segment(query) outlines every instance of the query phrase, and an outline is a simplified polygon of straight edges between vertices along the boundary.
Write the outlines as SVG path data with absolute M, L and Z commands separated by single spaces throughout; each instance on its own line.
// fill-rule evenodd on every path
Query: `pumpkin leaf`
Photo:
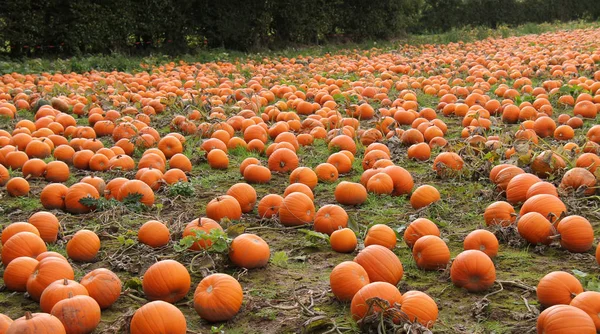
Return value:
M 287 253 L 284 251 L 279 251 L 274 253 L 270 260 L 271 263 L 277 267 L 286 268 L 288 267 L 288 258 L 289 260 Z
M 581 279 L 581 278 L 585 278 L 589 275 L 588 274 L 582 271 L 575 269 L 572 270 L 572 271 L 575 276 Z
M 226 229 L 226 232 L 229 237 L 234 237 L 244 233 L 247 226 L 246 224 L 235 224 L 230 226 Z

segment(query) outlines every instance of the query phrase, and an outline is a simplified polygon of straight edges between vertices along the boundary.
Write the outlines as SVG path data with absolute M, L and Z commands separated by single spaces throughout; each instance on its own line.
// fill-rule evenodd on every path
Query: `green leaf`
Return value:
M 276 266 L 283 268 L 287 268 L 288 264 L 288 258 L 289 260 L 287 253 L 284 251 L 279 251 L 275 253 L 272 255 L 270 262 Z
M 575 276 L 579 278 L 584 278 L 588 276 L 588 274 L 582 271 L 575 269 L 572 270 L 572 271 Z

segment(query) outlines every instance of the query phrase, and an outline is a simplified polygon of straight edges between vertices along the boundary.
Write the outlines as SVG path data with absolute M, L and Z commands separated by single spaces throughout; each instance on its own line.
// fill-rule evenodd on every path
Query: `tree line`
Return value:
M 501 24 L 513 25 L 531 22 L 535 23 L 581 19 L 596 20 L 600 15 L 600 9 L 595 0 L 382 0 L 368 2 L 355 0 L 230 0 L 226 1 L 196 0 L 179 1 L 171 0 L 50 0 L 44 1 L 22 0 L 5 0 L 0 11 L 0 52 L 14 57 L 52 55 L 108 54 L 114 52 L 141 54 L 157 51 L 173 54 L 181 54 L 200 48 L 222 48 L 247 51 L 299 45 L 392 38 L 405 32 L 418 33 L 442 32 L 466 26 L 485 26 L 494 28 Z

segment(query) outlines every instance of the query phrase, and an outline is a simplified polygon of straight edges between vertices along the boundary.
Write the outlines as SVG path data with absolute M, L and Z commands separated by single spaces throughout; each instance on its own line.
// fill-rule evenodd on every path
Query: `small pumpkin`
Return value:
M 396 246 L 397 239 L 396 234 L 393 229 L 388 226 L 384 224 L 376 224 L 371 226 L 367 232 L 364 242 L 364 246 L 369 246 L 374 244 L 383 246 L 387 248 L 392 249 Z
M 530 212 L 537 212 L 552 222 L 557 221 L 566 211 L 566 207 L 564 203 L 557 197 L 552 195 L 543 194 L 533 196 L 526 200 L 522 206 L 520 211 L 520 215 L 522 216 Z
M 347 227 L 348 223 L 348 216 L 345 210 L 341 207 L 337 205 L 332 204 L 328 204 L 323 206 L 316 212 L 314 220 L 314 227 L 315 231 L 326 234 L 331 235 L 335 231 L 341 228 Z
M 155 197 L 154 193 L 151 187 L 142 181 L 138 180 L 129 180 L 123 183 L 119 189 L 116 199 L 120 201 L 124 201 L 127 198 L 134 195 L 141 195 L 140 202 L 148 207 L 154 206 Z
M 25 179 L 20 177 L 12 177 L 6 184 L 6 189 L 9 195 L 15 197 L 21 197 L 25 196 L 29 194 L 30 188 L 29 182 Z
M 68 191 L 68 187 L 60 183 L 52 183 L 45 186 L 40 194 L 40 202 L 44 208 L 50 210 L 54 209 L 65 210 L 65 198 Z
M 136 311 L 131 319 L 130 326 L 130 334 L 160 334 L 164 333 L 177 334 L 185 334 L 187 331 L 187 326 L 186 319 L 182 312 L 175 306 L 167 302 L 157 300 L 145 304 Z
M 223 230 L 221 226 L 215 221 L 209 218 L 201 217 L 203 218 L 198 218 L 187 224 L 183 232 L 183 237 L 196 235 L 195 230 L 198 230 L 208 234 L 214 229 Z M 200 239 L 190 246 L 189 249 L 194 250 L 206 249 L 212 245 L 212 241 L 209 239 L 204 240 Z
M 28 220 L 29 223 L 36 227 L 40 234 L 40 236 L 44 242 L 51 243 L 56 242 L 58 233 L 60 226 L 58 219 L 53 213 L 44 211 L 40 211 L 33 214 Z
M 298 192 L 294 192 L 285 197 L 279 209 L 279 218 L 282 225 L 287 226 L 297 226 L 312 223 L 315 216 L 315 208 L 314 203 L 306 194 Z
M 65 196 L 65 206 L 67 211 L 74 214 L 87 213 L 93 210 L 95 208 L 92 206 L 88 206 L 80 202 L 82 199 L 87 198 L 98 199 L 100 196 L 96 188 L 89 184 L 85 183 L 76 183 L 69 188 Z
M 566 172 L 563 176 L 560 183 L 559 188 L 566 192 L 571 193 L 575 193 L 581 191 L 585 196 L 589 196 L 594 194 L 596 190 L 594 187 L 596 184 L 596 177 L 588 170 L 584 168 L 579 167 L 575 167 Z
M 428 235 L 420 238 L 416 241 L 412 249 L 413 258 L 416 263 L 418 268 L 426 270 L 433 270 L 442 269 L 446 267 L 450 259 L 450 252 L 448 246 L 439 236 Z
M 270 251 L 269 246 L 263 239 L 256 235 L 247 233 L 244 233 L 234 238 L 230 246 L 229 255 L 230 260 L 236 265 L 248 269 L 252 269 L 266 266 L 270 257 Z
M 4 243 L 1 250 L 2 264 L 6 266 L 18 257 L 25 256 L 33 258 L 46 251 L 47 251 L 46 245 L 40 237 L 33 233 L 24 231 L 15 234 Z
M 154 220 L 150 220 L 143 224 L 138 231 L 138 241 L 151 247 L 156 248 L 164 246 L 169 243 L 170 237 L 170 232 L 168 228 L 161 222 Z
M 541 305 L 545 307 L 548 307 L 559 304 L 564 304 L 569 305 L 575 296 L 583 292 L 583 288 L 579 280 L 569 273 L 562 271 L 554 271 L 544 276 L 539 282 L 536 290 L 537 298 Z
M 477 229 L 468 234 L 463 243 L 463 249 L 468 250 L 472 249 L 475 250 L 479 250 L 487 254 L 490 258 L 494 258 L 498 254 L 499 243 L 496 237 L 492 232 L 485 230 L 481 229 Z
M 262 198 L 259 202 L 257 207 L 258 215 L 261 219 L 269 219 L 274 217 L 278 215 L 281 206 L 283 202 L 283 197 L 279 195 L 275 194 L 268 194 Z
M 359 205 L 365 202 L 367 198 L 367 191 L 365 187 L 359 183 L 343 181 L 336 186 L 334 193 L 335 198 L 337 202 L 343 205 Z
M 15 291 L 22 292 L 26 291 L 26 287 L 27 281 L 29 277 L 34 272 L 36 267 L 39 262 L 38 260 L 27 256 L 23 256 L 17 258 L 12 261 L 6 266 L 4 271 L 3 278 L 4 284 L 9 291 Z
M 454 175 L 461 171 L 464 165 L 463 159 L 457 154 L 453 152 L 441 152 L 435 159 L 433 163 L 433 169 L 438 175 L 443 177 L 448 176 Z
M 88 292 L 86 288 L 77 282 L 72 280 L 66 279 L 60 279 L 53 282 L 49 285 L 44 290 L 40 298 L 40 308 L 46 313 L 50 313 L 55 304 L 64 299 L 66 299 L 70 296 L 84 295 L 88 295 Z
M 242 287 L 236 279 L 229 275 L 216 273 L 205 277 L 198 285 L 194 293 L 194 308 L 200 317 L 210 322 L 224 321 L 229 320 L 235 316 L 240 310 L 243 300 L 243 294 Z
M 564 218 L 558 222 L 557 231 L 560 236 L 561 246 L 571 252 L 582 253 L 592 249 L 594 240 L 594 231 L 592 226 L 588 220 L 583 217 L 576 215 L 572 215 Z
M 409 322 L 418 322 L 422 325 L 428 328 L 432 328 L 436 321 L 437 320 L 439 311 L 436 303 L 430 296 L 425 293 L 420 291 L 412 290 L 413 291 L 408 291 L 402 295 L 401 306 L 401 310 Z
M 410 198 L 410 202 L 412 207 L 417 210 L 428 206 L 431 204 L 440 200 L 440 194 L 438 190 L 434 187 L 430 185 L 422 185 L 415 190 L 412 194 Z
M 238 201 L 232 196 L 228 195 L 224 195 L 216 198 L 212 200 L 207 204 L 206 209 L 206 213 L 207 217 L 214 220 L 218 222 L 225 218 L 232 220 L 239 220 L 242 214 L 242 210 L 240 205 Z
M 330 284 L 332 292 L 337 299 L 341 301 L 351 301 L 354 296 L 361 288 L 370 283 L 370 281 L 367 273 L 362 266 L 355 262 L 351 261 L 344 261 L 336 266 L 332 271 L 330 275 Z
M 330 236 L 330 243 L 333 250 L 337 252 L 344 253 L 348 253 L 352 252 L 356 249 L 357 245 L 357 241 L 356 234 L 351 229 L 347 228 L 343 228 L 333 232 Z
M 150 266 L 144 274 L 144 278 L 142 282 L 142 287 L 146 297 L 150 300 L 162 300 L 170 303 L 174 303 L 184 298 L 190 289 L 191 279 L 187 269 L 179 262 L 172 260 L 162 260 Z
M 67 243 L 66 249 L 68 257 L 75 261 L 84 262 L 91 262 L 96 256 L 99 250 L 101 245 L 100 240 L 96 234 L 92 231 L 83 229 L 75 233 L 71 239 Z
M 307 167 L 299 167 L 294 169 L 290 175 L 290 184 L 297 183 L 301 183 L 306 185 L 312 189 L 314 189 L 318 182 L 318 177 L 316 173 L 311 169 Z
M 487 290 L 493 285 L 496 279 L 496 273 L 494 265 L 490 257 L 486 254 L 478 250 L 466 250 L 459 254 L 452 263 L 450 273 L 451 280 L 455 286 L 465 289 L 470 292 L 478 292 Z
M 246 213 L 251 212 L 254 208 L 257 199 L 257 195 L 255 189 L 250 185 L 246 183 L 237 183 L 229 188 L 226 194 L 231 196 L 235 198 L 239 202 L 242 212 L 242 213 Z
M 418 218 L 409 224 L 405 230 L 403 235 L 403 239 L 409 248 L 412 248 L 414 244 L 417 240 L 423 236 L 428 235 L 434 235 L 439 237 L 440 233 L 439 229 L 435 223 L 430 220 L 426 218 Z

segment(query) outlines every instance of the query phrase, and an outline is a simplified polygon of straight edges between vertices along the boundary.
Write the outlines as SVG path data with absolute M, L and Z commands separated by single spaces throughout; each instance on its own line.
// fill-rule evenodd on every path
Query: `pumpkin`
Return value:
M 520 210 L 520 215 L 522 216 L 530 212 L 537 212 L 552 222 L 557 221 L 566 211 L 566 206 L 560 199 L 555 196 L 546 194 L 542 194 L 533 196 L 525 201 Z
M 391 194 L 394 190 L 394 186 L 392 178 L 388 174 L 384 173 L 377 173 L 370 178 L 367 183 L 366 189 L 370 192 L 379 195 L 387 194 Z
M 536 183 L 541 181 L 538 177 L 532 174 L 527 173 L 523 173 L 515 176 L 509 182 L 506 189 L 506 197 L 508 202 L 514 205 L 525 201 L 527 192 L 532 185 Z
M 445 268 L 450 259 L 450 252 L 447 245 L 439 236 L 428 235 L 420 238 L 416 241 L 412 249 L 413 258 L 416 263 L 418 268 L 426 270 L 436 270 Z
M 357 240 L 356 235 L 351 229 L 347 228 L 343 228 L 333 232 L 330 236 L 330 243 L 333 250 L 337 252 L 344 253 L 348 253 L 353 252 L 356 248 L 357 244 Z
M 88 292 L 86 288 L 77 282 L 72 280 L 66 279 L 59 279 L 59 280 L 52 282 L 43 292 L 40 298 L 40 308 L 46 313 L 50 313 L 55 304 L 60 301 L 64 299 L 69 298 L 70 295 L 74 296 L 79 295 L 88 295 Z
M 25 256 L 16 258 L 12 261 L 6 266 L 4 271 L 3 278 L 4 284 L 9 291 L 15 291 L 22 292 L 26 291 L 26 287 L 27 281 L 29 277 L 34 272 L 37 265 L 39 261 L 33 258 Z M 2 332 L 0 329 L 0 333 Z
M 52 315 L 45 313 L 33 313 L 25 312 L 25 316 L 14 320 L 6 330 L 6 334 L 37 333 L 66 334 L 65 328 L 59 319 Z
M 191 162 L 188 157 L 183 154 L 179 153 L 177 153 L 170 158 L 169 162 L 169 166 L 171 169 L 176 168 L 181 170 L 184 172 L 191 172 L 192 168 L 192 166 Z
M 29 178 L 35 178 L 43 176 L 46 170 L 46 164 L 43 160 L 39 159 L 31 159 L 24 163 L 24 164 L 22 168 L 22 172 L 24 177 Z
M 101 310 L 97 302 L 92 298 L 86 295 L 75 295 L 69 293 L 69 298 L 63 299 L 57 302 L 53 307 L 51 311 L 51 314 L 59 319 L 66 330 L 67 334 L 81 334 L 93 332 L 101 321 Z
M 149 267 L 144 274 L 142 285 L 143 290 L 146 296 L 150 300 L 162 300 L 170 303 L 174 303 L 184 298 L 190 289 L 191 279 L 187 269 L 179 262 L 172 260 L 163 260 L 156 263 Z
M 568 305 L 555 305 L 543 311 L 538 317 L 536 327 L 538 333 L 551 334 L 573 333 L 588 334 L 593 334 L 597 332 L 591 317 L 582 310 L 576 307 Z
M 259 202 L 257 207 L 258 215 L 261 219 L 269 219 L 274 217 L 278 215 L 281 206 L 283 202 L 283 197 L 279 195 L 275 194 L 268 194 L 262 198 Z
M 352 261 L 344 261 L 336 266 L 332 271 L 330 275 L 330 284 L 332 292 L 337 299 L 341 301 L 351 301 L 354 296 L 361 288 L 370 283 L 368 275 L 364 268 L 357 263 Z
M 196 219 L 191 222 L 187 224 L 183 232 L 183 237 L 196 235 L 195 230 L 201 231 L 208 234 L 214 229 L 223 230 L 221 226 L 215 221 L 209 218 L 203 218 Z M 204 240 L 200 239 L 190 246 L 189 249 L 193 250 L 197 250 L 209 248 L 212 244 L 212 241 L 208 239 Z
M 63 182 L 67 181 L 70 175 L 69 168 L 67 164 L 61 161 L 51 161 L 46 165 L 45 176 L 46 181 L 53 182 Z
M 306 194 L 298 192 L 294 192 L 285 197 L 279 209 L 279 218 L 282 225 L 287 226 L 297 226 L 312 223 L 315 216 L 315 208 L 314 203 Z
M 374 306 L 377 304 L 370 305 L 369 300 L 376 297 L 387 301 L 392 308 L 396 304 L 400 304 L 402 300 L 402 296 L 399 290 L 393 285 L 387 282 L 372 282 L 359 289 L 352 299 L 350 308 L 353 319 L 359 320 L 366 316 L 370 309 L 374 313 L 382 312 L 383 310 L 378 306 Z
M 413 208 L 417 210 L 428 206 L 436 201 L 440 200 L 440 194 L 438 190 L 434 187 L 429 185 L 422 185 L 415 190 L 412 194 L 410 198 L 410 203 Z
M 54 209 L 65 210 L 65 198 L 68 191 L 68 187 L 60 183 L 52 183 L 45 186 L 42 190 L 40 194 L 40 201 L 43 207 L 49 210 Z
M 256 158 L 252 157 L 247 157 L 249 158 L 244 159 L 240 164 L 239 170 L 241 175 L 243 176 L 246 168 L 251 165 L 260 165 L 260 161 Z
M 534 158 L 530 166 L 533 172 L 538 176 L 542 178 L 546 178 L 560 170 L 566 167 L 566 163 L 560 156 L 555 153 L 551 151 L 545 151 L 540 154 Z
M 282 173 L 286 173 L 292 171 L 298 167 L 299 161 L 297 156 L 295 152 L 290 149 L 286 148 L 279 148 L 274 151 L 268 158 L 268 168 L 273 172 Z
M 4 245 L 11 237 L 18 233 L 23 232 L 29 232 L 39 236 L 41 235 L 35 226 L 29 223 L 21 222 L 16 222 L 10 224 L 3 229 L 1 235 L 0 240 L 0 244 Z
M 414 182 L 411 174 L 405 169 L 399 166 L 388 166 L 384 168 L 383 167 L 382 172 L 387 174 L 392 178 L 394 189 L 391 196 L 399 196 L 409 194 L 414 186 Z
M 169 243 L 170 237 L 170 232 L 168 228 L 162 223 L 158 221 L 154 220 L 150 220 L 143 224 L 138 231 L 138 241 L 151 247 L 156 248 L 164 246 Z
M 67 261 L 66 257 L 65 257 L 59 253 L 52 251 L 47 251 L 38 255 L 36 258 L 37 261 L 41 261 L 43 259 L 50 257 L 54 257 Z
M 29 223 L 36 227 L 39 232 L 40 236 L 44 241 L 48 243 L 52 243 L 56 242 L 59 228 L 60 228 L 60 224 L 56 216 L 50 212 L 40 211 L 33 214 L 28 220 Z
M 455 174 L 463 168 L 464 162 L 462 158 L 457 154 L 453 152 L 441 152 L 435 159 L 433 163 L 433 170 L 440 176 L 450 176 Z
M 96 256 L 99 250 L 101 245 L 100 240 L 97 235 L 93 232 L 89 230 L 82 229 L 75 233 L 72 237 L 67 243 L 66 250 L 69 257 L 75 261 L 84 262 L 91 262 Z
M 27 291 L 33 300 L 38 301 L 46 287 L 55 281 L 66 278 L 70 280 L 74 279 L 74 274 L 73 269 L 69 263 L 63 259 L 56 257 L 48 257 L 40 260 L 34 271 L 28 279 L 26 286 Z
M 364 246 L 376 245 L 380 245 L 390 249 L 393 249 L 396 245 L 397 240 L 395 231 L 388 226 L 384 224 L 376 224 L 371 226 L 367 232 L 364 242 Z
M 318 182 L 318 178 L 316 173 L 311 169 L 307 167 L 299 167 L 294 169 L 290 175 L 290 184 L 297 183 L 301 183 L 307 185 L 310 189 L 314 189 Z
M 11 324 L 14 321 L 11 319 L 7 316 L 3 314 L 0 314 L 0 333 L 5 334 L 8 328 Z
M 229 164 L 229 159 L 227 155 L 227 153 L 220 149 L 213 149 L 208 152 L 207 156 L 207 160 L 210 167 L 214 169 L 227 169 Z
M 596 184 L 596 177 L 591 172 L 584 168 L 576 167 L 571 169 L 564 174 L 560 183 L 559 188 L 569 193 L 577 192 L 581 191 L 582 195 L 588 196 L 593 195 L 596 191 L 594 187 Z
M 321 163 L 315 167 L 315 172 L 318 178 L 318 181 L 327 183 L 334 182 L 338 179 L 339 174 L 337 168 L 333 165 L 329 163 Z
M 226 194 L 231 196 L 235 198 L 239 202 L 242 212 L 243 213 L 247 213 L 252 211 L 255 205 L 257 198 L 256 192 L 253 187 L 246 183 L 237 183 L 229 188 Z
M 10 262 L 19 257 L 24 256 L 34 258 L 47 250 L 46 245 L 40 237 L 33 233 L 24 231 L 15 234 L 3 244 L 1 251 L 2 262 L 4 266 L 7 266 Z
M 517 228 L 520 235 L 531 244 L 542 244 L 549 245 L 552 241 L 551 237 L 555 234 L 555 230 L 550 221 L 540 214 L 536 212 L 530 212 L 520 217 L 517 223 Z
M 345 210 L 341 207 L 337 205 L 332 204 L 328 204 L 321 207 L 316 213 L 314 219 L 314 227 L 315 231 L 326 234 L 331 235 L 335 231 L 341 228 L 347 227 L 348 221 L 348 216 Z
M 600 330 L 600 292 L 594 291 L 586 291 L 579 294 L 571 301 L 570 305 L 578 308 L 582 310 L 588 314 L 592 319 L 597 331 Z
M 139 180 L 130 180 L 123 183 L 119 189 L 116 199 L 120 201 L 124 201 L 127 198 L 134 195 L 141 195 L 140 202 L 148 207 L 154 206 L 155 197 L 154 193 L 150 186 L 143 182 Z
M 564 304 L 569 305 L 575 296 L 583 292 L 583 288 L 579 280 L 569 273 L 562 271 L 554 271 L 544 276 L 538 283 L 536 292 L 538 300 L 543 307 L 548 307 L 559 304 Z
M 93 210 L 95 208 L 92 206 L 88 206 L 79 202 L 83 199 L 86 198 L 98 199 L 100 196 L 96 188 L 89 184 L 85 183 L 76 183 L 69 188 L 65 196 L 65 207 L 68 212 L 77 214 L 82 213 L 87 213 Z
M 12 177 L 6 184 L 6 189 L 9 195 L 15 197 L 20 197 L 25 196 L 29 194 L 30 188 L 30 186 L 27 180 L 23 178 L 19 177 Z
M 558 222 L 557 231 L 560 237 L 561 246 L 571 252 L 582 253 L 589 251 L 593 247 L 594 237 L 594 231 L 592 226 L 588 220 L 583 217 L 576 215 L 572 215 L 564 218 Z
M 92 270 L 81 279 L 80 284 L 85 287 L 88 292 L 89 296 L 96 300 L 101 309 L 104 309 L 109 307 L 117 301 L 120 296 L 122 284 L 118 276 L 108 269 L 102 268 Z
M 478 292 L 486 290 L 492 286 L 496 279 L 496 273 L 494 265 L 489 256 L 478 250 L 466 250 L 457 255 L 452 263 L 450 273 L 451 280 L 455 286 L 465 289 L 470 292 Z
M 409 224 L 405 230 L 403 235 L 403 239 L 409 248 L 412 248 L 415 242 L 420 238 L 425 235 L 431 235 L 440 236 L 440 231 L 436 224 L 428 219 L 424 218 L 418 218 Z
M 487 254 L 490 258 L 494 258 L 498 254 L 499 243 L 495 235 L 489 231 L 481 229 L 477 229 L 468 234 L 463 243 L 463 250 L 479 250 Z
M 151 188 L 154 191 L 158 190 L 163 183 L 164 174 L 160 170 L 150 167 L 146 167 L 148 168 L 143 168 L 139 170 L 136 174 L 135 178 L 143 182 Z M 105 192 L 100 192 L 103 193 Z
M 359 205 L 365 202 L 367 198 L 367 191 L 365 187 L 359 183 L 343 181 L 336 186 L 334 193 L 335 198 L 337 202 L 343 205 Z
M 403 275 L 403 267 L 398 257 L 390 250 L 384 246 L 376 245 L 372 245 L 364 248 L 354 259 L 354 261 L 361 265 L 368 274 L 371 282 L 383 281 L 395 285 L 400 281 Z
M 200 317 L 210 322 L 224 321 L 229 320 L 235 316 L 239 311 L 241 307 L 243 299 L 243 293 L 242 288 L 238 281 L 230 275 L 216 273 L 208 276 L 201 280 L 194 293 L 194 308 Z
M 553 184 L 546 181 L 542 181 L 534 184 L 530 187 L 526 194 L 526 199 L 528 199 L 536 195 L 543 194 L 547 194 L 552 195 L 558 197 L 558 193 L 556 188 Z
M 239 220 L 242 214 L 242 210 L 240 205 L 238 201 L 232 196 L 228 195 L 224 195 L 216 198 L 212 200 L 207 204 L 206 209 L 206 213 L 207 217 L 214 220 L 218 222 L 225 218 L 232 220 Z
M 175 306 L 169 303 L 160 300 L 145 304 L 136 311 L 131 319 L 130 326 L 130 334 L 160 334 L 164 333 L 177 334 L 185 334 L 187 331 L 186 319 L 182 312 Z
M 175 184 L 179 182 L 188 182 L 188 179 L 185 173 L 181 169 L 175 168 L 171 168 L 163 174 L 163 178 L 162 179 L 166 184 L 171 185 Z
M 236 265 L 248 269 L 260 268 L 266 266 L 270 257 L 270 251 L 269 246 L 263 239 L 258 236 L 253 234 L 244 233 L 234 238 L 230 246 L 229 253 L 229 259 Z
M 430 296 L 423 292 L 412 290 L 413 291 L 408 291 L 402 295 L 401 306 L 401 310 L 409 322 L 418 322 L 422 325 L 428 328 L 432 328 L 438 317 L 439 310 L 435 301 Z
M 260 184 L 269 182 L 271 178 L 271 171 L 266 167 L 259 165 L 248 165 L 244 170 L 243 176 L 246 181 L 250 183 L 260 183 Z

